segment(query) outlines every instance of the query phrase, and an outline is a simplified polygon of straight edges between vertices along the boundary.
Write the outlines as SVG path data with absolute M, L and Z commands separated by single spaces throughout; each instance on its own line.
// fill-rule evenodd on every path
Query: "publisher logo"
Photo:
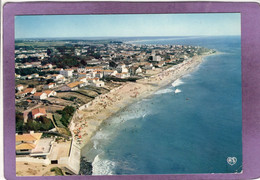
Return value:
M 237 158 L 235 157 L 228 157 L 227 159 L 227 163 L 232 166 L 236 164 L 237 160 Z

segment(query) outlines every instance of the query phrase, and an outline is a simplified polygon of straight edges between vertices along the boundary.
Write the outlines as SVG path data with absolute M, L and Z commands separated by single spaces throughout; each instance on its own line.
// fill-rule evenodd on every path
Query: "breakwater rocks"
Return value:
M 79 175 L 92 175 L 92 163 L 87 161 L 86 161 L 84 157 L 81 157 L 80 164 L 80 168 Z

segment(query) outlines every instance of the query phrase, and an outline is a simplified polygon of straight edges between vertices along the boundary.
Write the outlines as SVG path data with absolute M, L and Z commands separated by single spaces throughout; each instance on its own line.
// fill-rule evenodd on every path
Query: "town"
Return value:
M 50 165 L 49 171 L 54 172 L 44 172 L 47 176 L 51 173 L 58 175 L 73 174 L 72 170 L 63 166 L 69 162 L 71 146 L 72 140 L 80 142 L 81 136 L 76 132 L 71 132 L 70 123 L 74 113 L 83 106 L 90 103 L 98 97 L 105 94 L 127 82 L 135 82 L 140 79 L 145 79 L 153 76 L 163 71 L 190 59 L 194 56 L 201 55 L 206 52 L 213 51 L 208 49 L 196 46 L 172 45 L 159 45 L 133 44 L 117 40 L 17 40 L 15 46 L 15 77 L 16 133 L 16 161 L 26 165 L 26 162 L 30 162 L 43 164 L 44 169 Z M 33 169 L 29 169 L 27 174 L 36 175 L 43 172 L 36 172 Z M 23 175 L 21 169 L 17 168 L 17 175 Z

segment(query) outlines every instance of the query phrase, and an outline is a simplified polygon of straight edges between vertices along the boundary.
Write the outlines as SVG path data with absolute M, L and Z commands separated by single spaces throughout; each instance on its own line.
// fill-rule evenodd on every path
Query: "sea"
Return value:
M 143 38 L 135 39 L 128 38 L 128 41 L 135 44 L 189 45 L 196 46 L 200 46 L 216 50 L 220 53 L 216 55 L 208 56 L 204 60 L 193 72 L 182 77 L 162 88 L 152 95 L 135 103 L 128 106 L 108 119 L 98 132 L 91 139 L 92 145 L 85 146 L 82 151 L 82 156 L 92 162 L 93 170 L 93 175 L 120 175 L 143 174 L 183 174 L 206 173 L 242 173 L 242 103 L 241 80 L 241 40 L 240 36 L 225 36 L 205 37 L 169 37 Z

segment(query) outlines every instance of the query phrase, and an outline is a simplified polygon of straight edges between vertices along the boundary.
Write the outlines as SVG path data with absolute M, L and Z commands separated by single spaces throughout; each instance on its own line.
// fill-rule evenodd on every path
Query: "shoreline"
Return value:
M 217 55 L 221 53 L 216 52 L 209 54 L 209 53 L 202 55 L 193 57 L 169 68 L 165 70 L 162 70 L 158 73 L 148 78 L 141 79 L 134 82 L 127 82 L 105 94 L 99 96 L 82 108 L 77 109 L 71 121 L 70 125 L 70 129 L 72 134 L 73 140 L 72 146 L 78 147 L 76 148 L 80 150 L 80 157 L 82 157 L 81 153 L 82 149 L 86 146 L 92 146 L 91 143 L 92 143 L 91 139 L 100 129 L 104 124 L 106 120 L 116 113 L 130 105 L 140 100 L 152 95 L 157 91 L 175 81 L 183 76 L 188 74 L 194 71 L 197 66 L 203 62 L 204 58 L 213 55 Z

